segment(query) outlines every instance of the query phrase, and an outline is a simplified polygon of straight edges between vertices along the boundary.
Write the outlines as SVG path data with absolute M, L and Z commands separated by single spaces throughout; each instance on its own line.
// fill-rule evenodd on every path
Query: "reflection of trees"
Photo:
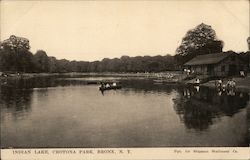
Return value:
M 212 119 L 214 111 L 212 109 L 214 108 L 209 107 L 208 104 L 204 103 L 201 102 L 194 99 L 189 99 L 185 97 L 181 96 L 175 99 L 174 100 L 174 107 L 176 111 L 180 116 L 181 121 L 185 124 L 188 129 L 195 128 L 193 129 L 202 130 L 206 129 L 210 126 L 209 125 L 213 124 Z
M 13 88 L 20 89 L 26 89 L 39 88 L 43 88 L 61 86 L 78 85 L 88 84 L 85 82 L 87 81 L 73 80 L 69 80 L 61 78 L 50 76 L 48 77 L 43 77 L 25 78 L 11 79 L 5 80 L 1 80 L 0 85 L 2 84 L 3 87 Z
M 55 78 L 51 77 L 36 77 L 34 78 L 18 78 L 8 79 L 0 83 L 0 86 L 2 83 L 2 88 L 6 88 L 15 89 L 13 88 L 20 89 L 24 89 L 39 88 L 43 88 L 55 86 Z
M 223 93 L 219 96 L 216 91 L 206 88 L 202 88 L 200 92 L 196 92 L 195 90 L 188 88 L 184 88 L 182 91 L 183 94 L 179 94 L 175 100 L 174 98 L 174 107 L 177 113 L 188 129 L 192 128 L 199 130 L 203 130 L 208 128 L 214 122 L 213 118 L 218 117 L 225 115 L 228 116 L 232 116 L 247 105 L 248 100 L 249 102 L 249 97 L 247 93 L 235 93 L 235 96 L 228 96 L 227 93 Z
M 1 79 L 0 84 L 0 108 L 4 110 L 1 114 L 5 111 L 11 113 L 16 118 L 30 111 L 31 107 L 31 98 L 32 96 L 33 88 L 44 88 L 51 87 L 56 85 L 55 78 L 53 77 L 37 77 L 35 78 L 27 78 L 29 79 L 23 78 L 19 78 Z M 1 118 L 2 120 L 2 115 Z
M 3 114 L 7 112 L 12 114 L 15 118 L 18 118 L 20 116 L 25 114 L 26 113 L 30 112 L 31 108 L 31 98 L 32 90 L 25 90 L 7 87 L 2 87 L 1 85 L 0 93 L 0 97 L 1 115 L 1 120 L 4 120 Z

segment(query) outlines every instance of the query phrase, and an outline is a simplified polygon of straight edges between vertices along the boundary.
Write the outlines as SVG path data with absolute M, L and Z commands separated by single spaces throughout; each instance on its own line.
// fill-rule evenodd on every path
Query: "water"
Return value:
M 0 94 L 1 118 L 1 148 L 40 147 L 151 147 L 206 146 L 210 147 L 217 146 L 248 146 L 248 131 L 249 115 L 247 114 L 250 110 L 248 93 L 237 93 L 233 96 L 225 93 L 220 94 L 215 91 L 205 88 L 196 89 L 179 86 L 160 84 L 154 84 L 152 80 L 136 79 L 114 79 L 122 82 L 123 88 L 120 90 L 112 90 L 101 93 L 98 89 L 99 85 L 87 85 L 86 80 L 95 80 L 95 77 L 79 78 L 59 78 L 51 77 L 49 78 L 35 78 L 27 80 L 14 80 L 2 83 Z M 103 79 L 108 77 L 98 77 L 98 80 Z

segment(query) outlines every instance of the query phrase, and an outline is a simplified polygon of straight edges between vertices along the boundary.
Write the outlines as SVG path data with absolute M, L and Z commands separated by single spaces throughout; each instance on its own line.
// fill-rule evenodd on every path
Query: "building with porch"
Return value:
M 239 75 L 240 71 L 244 71 L 246 70 L 246 66 L 242 60 L 240 58 L 238 54 L 234 53 L 216 53 L 212 54 L 199 55 L 184 64 L 185 68 L 190 70 L 192 74 L 193 73 L 199 75 L 204 75 L 220 77 Z

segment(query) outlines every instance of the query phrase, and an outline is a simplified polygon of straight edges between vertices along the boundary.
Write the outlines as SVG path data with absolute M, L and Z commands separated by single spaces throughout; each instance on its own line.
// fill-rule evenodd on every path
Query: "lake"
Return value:
M 218 93 L 217 91 L 206 88 L 200 88 L 154 83 L 152 79 L 139 78 L 95 77 L 44 77 L 42 78 L 37 78 L 13 80 L 7 80 L 1 83 L 0 97 L 1 117 L 1 148 L 58 147 L 151 147 L 206 146 L 210 147 L 219 146 L 248 146 L 249 142 L 248 130 L 249 126 L 249 116 L 250 106 L 248 93 L 238 93 L 229 94 L 226 92 Z M 100 92 L 98 84 L 86 85 L 88 80 L 113 80 L 121 82 L 123 89 Z

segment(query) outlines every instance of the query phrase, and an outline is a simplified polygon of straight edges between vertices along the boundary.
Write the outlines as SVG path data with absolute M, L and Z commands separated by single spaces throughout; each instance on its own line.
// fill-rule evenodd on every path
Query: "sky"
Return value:
M 172 0 L 146 1 L 138 0 L 134 1 L 130 0 L 124 1 L 117 0 L 95 1 L 73 1 L 61 0 L 33 1 L 2 0 L 0 3 L 0 16 L 1 20 L 0 37 L 1 41 L 9 38 L 10 35 L 14 35 L 24 37 L 29 39 L 32 53 L 40 49 L 46 51 L 49 56 L 53 56 L 60 59 L 94 61 L 95 60 L 101 60 L 104 58 L 118 58 L 124 55 L 133 56 L 158 55 L 175 54 L 175 50 L 180 44 L 187 31 L 195 27 L 201 23 L 211 25 L 216 32 L 218 39 L 225 41 L 223 51 L 233 50 L 237 52 L 247 51 L 248 47 L 246 41 L 249 36 L 249 0 L 223 0 L 219 1 L 211 0 L 189 0 L 183 1 Z

